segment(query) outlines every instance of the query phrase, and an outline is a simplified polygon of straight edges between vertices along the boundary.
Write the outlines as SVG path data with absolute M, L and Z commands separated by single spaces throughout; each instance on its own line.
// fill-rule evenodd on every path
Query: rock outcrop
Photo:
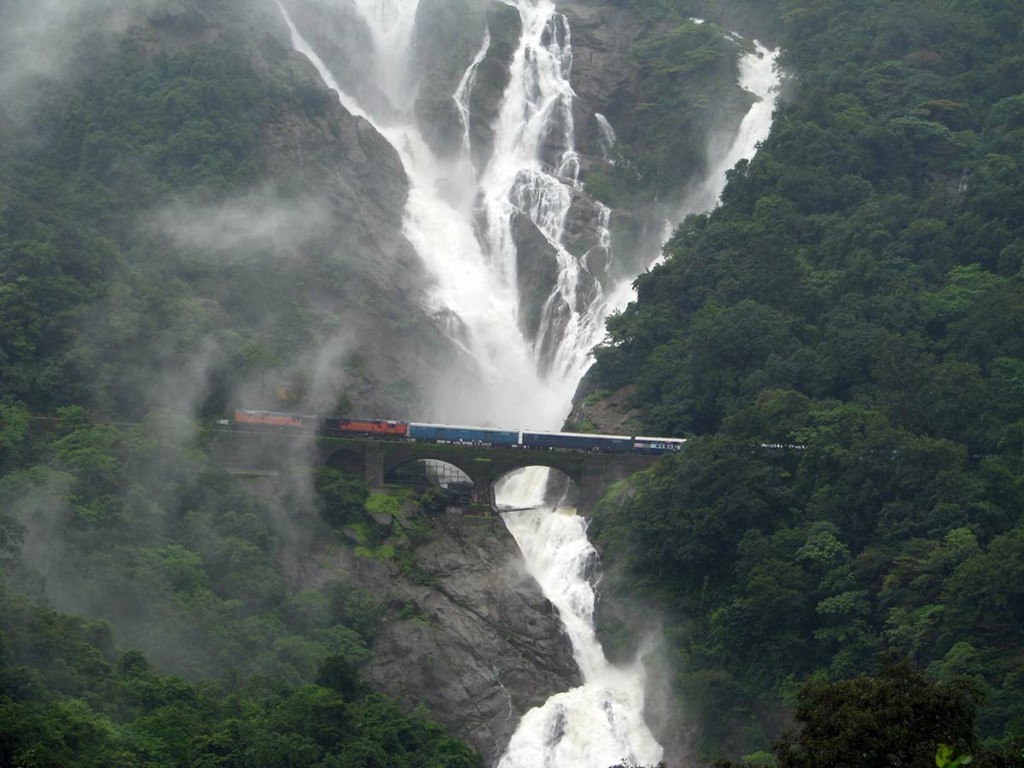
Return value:
M 308 409 L 332 409 L 342 391 L 350 403 L 373 414 L 404 415 L 416 410 L 424 397 L 418 382 L 433 381 L 457 353 L 440 320 L 423 309 L 431 280 L 403 231 L 403 215 L 410 185 L 398 153 L 370 122 L 347 111 L 306 58 L 292 50 L 290 34 L 276 2 L 265 1 L 200 10 L 196 3 L 180 2 L 161 7 L 136 34 L 148 54 L 171 53 L 221 40 L 248 40 L 249 63 L 276 104 L 259 126 L 253 165 L 261 169 L 249 189 L 240 189 L 225 203 L 233 209 L 280 217 L 288 242 L 257 242 L 233 257 L 253 264 L 263 258 L 270 266 L 263 271 L 270 299 L 260 306 L 266 317 L 253 322 L 280 322 L 285 312 L 302 312 L 307 335 L 281 356 L 281 367 L 267 374 L 279 380 L 294 370 L 305 376 Z M 344 88 L 358 89 L 367 57 L 360 55 L 368 36 L 351 7 L 312 0 L 290 0 L 285 4 L 297 27 L 321 39 L 321 48 Z M 294 297 L 291 307 L 282 306 L 285 296 Z
M 502 98 L 510 78 L 510 66 L 522 33 L 522 22 L 515 8 L 500 2 L 491 2 L 487 9 L 486 18 L 490 42 L 487 52 L 479 65 L 469 101 L 470 111 L 470 136 L 473 162 L 477 168 L 482 168 L 490 158 L 493 150 L 494 125 L 499 115 Z
M 556 250 L 527 216 L 521 213 L 514 213 L 512 220 L 512 236 L 515 244 L 518 287 L 521 300 L 519 311 L 519 324 L 524 335 L 535 340 L 540 329 L 544 308 L 557 285 L 558 273 L 558 258 Z
M 416 30 L 412 55 L 418 82 L 418 89 L 415 104 L 415 114 L 424 137 L 438 155 L 445 156 L 453 154 L 462 147 L 463 123 L 453 96 L 484 40 L 487 21 L 484 8 L 480 3 L 469 0 L 420 0 L 416 15 Z
M 283 4 L 296 26 L 318 53 L 344 90 L 364 103 L 371 103 L 382 108 L 386 99 L 382 94 L 370 92 L 372 79 L 368 68 L 373 60 L 371 36 L 367 27 L 350 2 L 331 2 L 327 0 L 284 0 Z M 286 36 L 282 41 L 288 45 L 289 41 Z
M 499 518 L 469 518 L 454 510 L 439 517 L 418 521 L 422 543 L 411 550 L 403 566 L 356 555 L 348 548 L 322 553 L 301 564 L 299 577 L 306 587 L 339 577 L 354 582 L 387 603 L 389 609 L 374 644 L 374 659 L 364 673 L 365 681 L 411 707 L 424 703 L 438 722 L 479 751 L 489 766 L 498 760 L 523 714 L 557 692 L 580 684 L 569 641 L 552 606 L 543 596 L 537 583 L 524 572 L 518 547 Z M 402 573 L 417 574 L 413 581 Z
M 632 52 L 636 42 L 651 32 L 651 28 L 626 6 L 607 2 L 595 3 L 584 0 L 569 0 L 558 5 L 569 19 L 572 37 L 573 54 L 572 85 L 577 98 L 574 107 L 577 148 L 592 158 L 602 158 L 601 132 L 595 114 L 603 114 L 613 126 L 621 123 L 634 107 L 636 100 L 636 79 L 642 63 Z

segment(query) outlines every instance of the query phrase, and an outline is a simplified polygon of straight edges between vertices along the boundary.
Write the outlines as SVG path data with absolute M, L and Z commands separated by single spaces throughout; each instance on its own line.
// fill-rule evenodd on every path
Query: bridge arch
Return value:
M 474 477 L 473 468 L 470 462 L 464 462 L 442 453 L 434 454 L 427 452 L 420 455 L 410 457 L 404 456 L 386 457 L 383 466 L 383 473 L 385 478 L 391 477 L 397 471 L 420 462 L 429 462 L 454 468 L 472 481 Z
M 506 498 L 510 495 L 522 494 L 527 498 L 541 498 L 545 501 L 573 506 L 577 505 L 580 495 L 580 479 L 562 468 L 539 463 L 510 468 L 499 476 L 494 478 L 493 483 L 496 498 L 499 504 L 516 503 L 513 499 Z M 549 471 L 542 478 L 529 470 L 545 469 Z M 538 485 L 543 481 L 543 486 Z
M 401 485 L 421 488 L 431 486 L 471 496 L 474 483 L 471 477 L 459 467 L 446 460 L 416 458 L 395 466 L 385 475 L 384 482 L 389 485 Z
M 345 473 L 355 475 L 361 477 L 365 477 L 365 457 L 363 452 L 347 448 L 340 448 L 329 455 L 324 462 L 325 466 Z

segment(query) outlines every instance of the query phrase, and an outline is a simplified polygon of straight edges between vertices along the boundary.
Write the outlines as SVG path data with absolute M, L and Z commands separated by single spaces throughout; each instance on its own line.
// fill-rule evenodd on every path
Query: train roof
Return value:
M 460 425 L 437 423 L 409 422 L 409 426 L 433 428 L 453 429 L 474 430 L 479 431 L 500 432 L 519 433 L 518 429 L 511 428 L 489 427 L 482 426 Z
M 523 434 L 555 436 L 562 436 L 579 437 L 595 439 L 609 439 L 632 440 L 632 436 L 601 434 L 603 433 L 582 433 L 554 431 L 536 430 L 524 430 Z
M 315 419 L 320 418 L 312 414 L 304 414 L 292 412 L 286 412 L 258 409 L 253 409 L 235 408 L 234 413 L 256 414 L 268 416 L 275 416 L 292 418 Z
M 409 423 L 402 419 L 384 418 L 357 417 L 343 416 L 331 416 L 326 418 L 338 419 L 340 421 L 350 421 L 373 422 L 405 423 Z

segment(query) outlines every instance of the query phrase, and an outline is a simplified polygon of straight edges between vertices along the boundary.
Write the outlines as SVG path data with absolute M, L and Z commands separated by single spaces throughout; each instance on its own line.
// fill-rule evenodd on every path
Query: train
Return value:
M 563 450 L 608 453 L 630 453 L 653 455 L 678 452 L 686 441 L 682 438 L 612 435 L 560 432 L 512 430 L 485 427 L 413 422 L 398 420 L 329 417 L 281 412 L 239 409 L 234 411 L 230 424 L 239 429 L 280 431 L 300 434 L 307 433 L 330 437 L 362 436 L 375 438 L 451 444 L 463 444 L 543 450 Z

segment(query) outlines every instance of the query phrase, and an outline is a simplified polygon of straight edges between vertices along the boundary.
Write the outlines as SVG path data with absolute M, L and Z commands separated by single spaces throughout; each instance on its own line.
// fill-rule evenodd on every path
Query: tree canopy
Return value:
M 666 630 L 680 700 L 701 728 L 700 754 L 737 756 L 767 747 L 801 681 L 834 682 L 868 671 L 878 650 L 894 649 L 914 660 L 931 680 L 949 684 L 965 674 L 983 694 L 977 725 L 986 745 L 1004 744 L 1024 728 L 1018 648 L 1023 638 L 1019 594 L 1024 414 L 1024 224 L 1020 95 L 1024 88 L 1020 16 L 1010 2 L 786 2 L 773 3 L 786 83 L 770 136 L 752 159 L 733 168 L 718 209 L 686 220 L 666 246 L 666 261 L 636 280 L 638 300 L 608 322 L 608 341 L 596 351 L 593 385 L 613 391 L 631 384 L 646 433 L 692 437 L 681 455 L 667 459 L 599 512 L 593 526 L 605 558 L 627 589 L 642 588 L 670 618 Z

